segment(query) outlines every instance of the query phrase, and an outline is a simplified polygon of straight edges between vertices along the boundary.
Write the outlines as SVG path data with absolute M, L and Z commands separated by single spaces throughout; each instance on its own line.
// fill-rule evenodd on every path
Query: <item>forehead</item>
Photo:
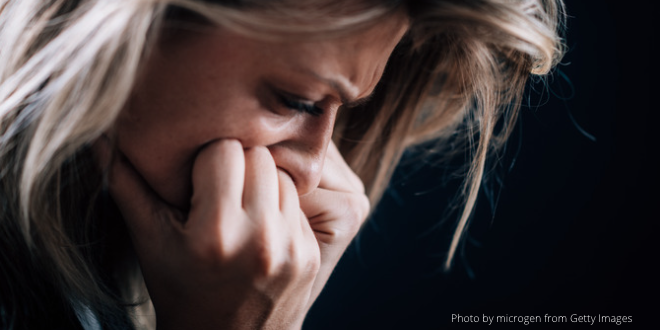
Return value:
M 390 55 L 407 30 L 408 24 L 404 15 L 386 17 L 367 29 L 356 30 L 338 37 L 304 42 L 283 42 L 274 46 L 281 51 L 283 56 L 278 58 L 285 67 L 297 72 L 315 76 L 320 79 L 347 86 L 347 91 L 354 98 L 358 98 L 370 93 L 382 74 Z
M 408 29 L 408 18 L 402 10 L 381 18 L 365 27 L 348 30 L 336 35 L 323 35 L 304 38 L 296 37 L 271 39 L 262 37 L 256 38 L 240 34 L 229 33 L 228 37 L 239 47 L 250 51 L 245 56 L 257 59 L 260 65 L 269 70 L 278 71 L 285 75 L 294 76 L 304 75 L 313 77 L 333 85 L 340 85 L 350 98 L 358 98 L 370 93 L 382 74 L 391 53 Z
M 331 85 L 339 86 L 348 99 L 358 98 L 369 94 L 379 79 L 391 52 L 408 29 L 408 17 L 403 11 L 395 11 L 373 20 L 368 24 L 347 29 L 338 34 L 329 34 L 325 31 L 314 34 L 283 34 L 279 33 L 261 34 L 246 33 L 226 26 L 213 24 L 201 29 L 175 28 L 176 33 L 168 34 L 160 43 L 168 57 L 175 61 L 169 63 L 188 62 L 204 71 L 202 63 L 211 70 L 216 69 L 218 73 L 223 70 L 242 70 L 245 75 L 261 75 L 304 80 L 313 78 Z M 283 25 L 291 18 L 285 15 L 279 20 Z

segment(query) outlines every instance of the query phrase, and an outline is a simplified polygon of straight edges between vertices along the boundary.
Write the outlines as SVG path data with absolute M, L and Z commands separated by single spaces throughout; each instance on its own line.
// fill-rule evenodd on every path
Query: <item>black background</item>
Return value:
M 655 326 L 659 307 L 656 235 L 658 226 L 656 178 L 658 149 L 653 142 L 651 112 L 658 110 L 654 82 L 657 78 L 658 58 L 651 53 L 658 45 L 654 28 L 660 19 L 655 17 L 649 1 L 591 1 L 567 0 L 568 26 L 566 37 L 569 50 L 561 66 L 548 82 L 549 92 L 542 94 L 531 92 L 534 106 L 522 108 L 521 122 L 511 139 L 499 170 L 505 174 L 501 185 L 493 185 L 499 197 L 493 213 L 488 197 L 482 193 L 463 249 L 450 273 L 442 273 L 441 268 L 452 226 L 450 222 L 440 223 L 455 183 L 442 184 L 443 168 L 427 164 L 419 170 L 420 161 L 408 160 L 396 173 L 392 186 L 357 240 L 348 250 L 306 320 L 305 329 L 436 329 L 450 327 L 483 327 L 487 325 L 452 322 L 452 314 L 471 315 L 608 315 L 631 316 L 633 322 L 619 325 L 625 327 Z M 554 327 L 587 327 L 591 325 L 568 322 Z

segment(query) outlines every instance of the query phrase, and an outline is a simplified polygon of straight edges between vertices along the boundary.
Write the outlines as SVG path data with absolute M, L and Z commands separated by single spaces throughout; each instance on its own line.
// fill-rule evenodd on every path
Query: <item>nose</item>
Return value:
M 277 166 L 288 173 L 292 178 L 296 186 L 299 195 L 304 195 L 317 188 L 322 176 L 324 163 L 329 144 L 331 140 L 336 113 L 333 111 L 319 116 L 304 115 L 301 119 L 289 127 L 283 135 L 282 140 L 269 146 L 268 147 L 272 155 Z

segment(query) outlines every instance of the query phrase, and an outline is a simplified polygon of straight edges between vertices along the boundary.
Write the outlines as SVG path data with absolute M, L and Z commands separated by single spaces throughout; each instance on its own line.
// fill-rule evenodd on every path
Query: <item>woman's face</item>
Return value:
M 300 195 L 308 193 L 318 185 L 338 109 L 369 96 L 379 81 L 389 56 L 408 26 L 404 13 L 389 18 L 372 28 L 341 37 L 307 42 L 255 40 L 218 27 L 200 31 L 181 31 L 161 40 L 147 59 L 131 96 L 116 125 L 118 148 L 161 198 L 178 207 L 186 208 L 192 195 L 191 170 L 198 151 L 211 141 L 228 138 L 240 140 L 244 147 L 265 146 L 270 150 L 277 166 L 288 173 L 293 179 Z

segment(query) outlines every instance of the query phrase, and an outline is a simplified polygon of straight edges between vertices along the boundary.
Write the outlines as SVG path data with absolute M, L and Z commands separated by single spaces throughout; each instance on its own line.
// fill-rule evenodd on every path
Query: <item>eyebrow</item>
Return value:
M 348 84 L 343 82 L 340 80 L 322 76 L 312 71 L 307 72 L 317 79 L 328 85 L 337 92 L 340 97 L 343 106 L 347 108 L 352 108 L 360 106 L 365 104 L 369 102 L 373 97 L 375 92 L 375 88 L 370 94 L 364 97 L 356 99 L 349 90 Z

